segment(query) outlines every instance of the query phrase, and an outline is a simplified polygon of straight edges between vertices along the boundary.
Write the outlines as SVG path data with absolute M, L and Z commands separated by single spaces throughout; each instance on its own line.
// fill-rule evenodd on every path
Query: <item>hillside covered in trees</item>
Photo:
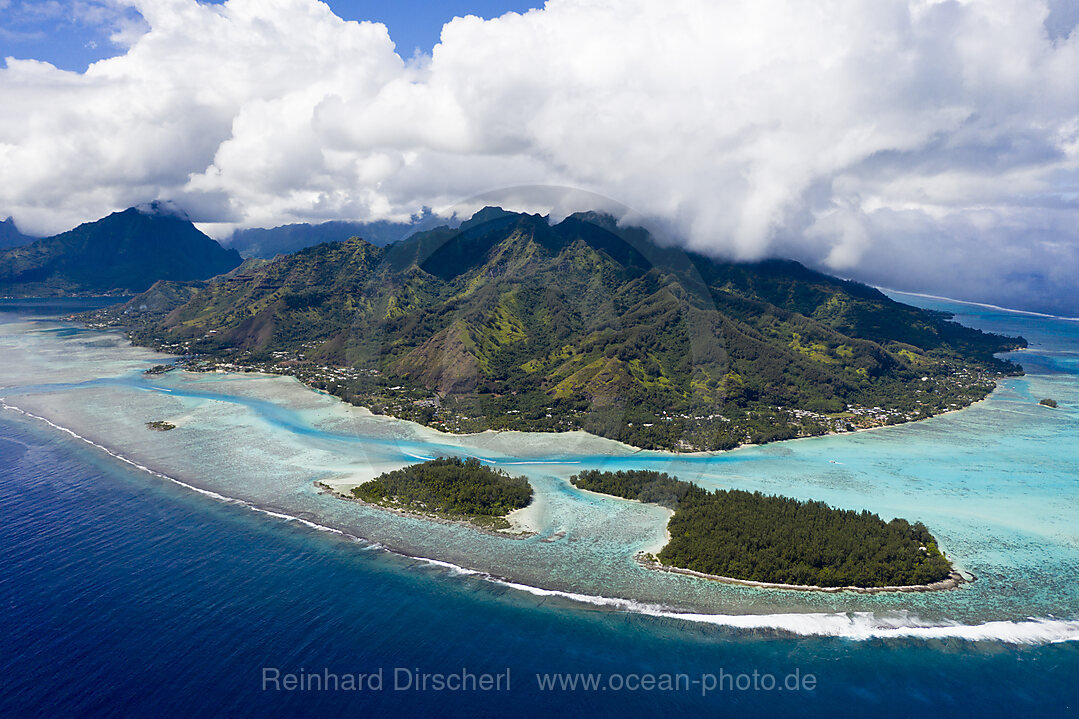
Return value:
M 876 514 L 831 508 L 823 502 L 805 501 L 738 490 L 707 490 L 662 473 L 645 470 L 606 472 L 590 470 L 571 477 L 571 482 L 579 488 L 625 498 L 660 504 L 676 510 L 668 525 L 670 540 L 657 557 L 665 565 L 733 579 L 804 586 L 835 587 L 880 587 L 925 585 L 947 579 L 953 570 L 925 525 L 896 518 L 886 523 Z
M 621 227 L 609 216 L 581 212 L 553 225 L 543 217 L 487 208 L 456 228 L 437 227 L 382 249 L 358 238 L 315 246 L 271 260 L 249 260 L 240 268 L 201 287 L 170 291 L 166 282 L 126 305 L 93 315 L 92 324 L 125 326 L 135 342 L 194 357 L 192 368 L 254 369 L 288 374 L 370 409 L 455 432 L 507 429 L 543 431 L 582 429 L 643 448 L 706 450 L 913 420 L 983 399 L 1000 375 L 1019 372 L 1018 366 L 993 356 L 1026 342 L 962 327 L 943 316 L 898 303 L 871 287 L 821 274 L 792 261 L 730 263 L 658 245 L 645 229 Z

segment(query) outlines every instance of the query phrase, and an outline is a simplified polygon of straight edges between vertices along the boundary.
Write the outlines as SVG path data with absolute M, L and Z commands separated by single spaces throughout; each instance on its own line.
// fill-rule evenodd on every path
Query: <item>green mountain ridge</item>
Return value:
M 249 261 L 233 272 L 150 308 L 145 296 L 94 319 L 127 326 L 134 341 L 200 358 L 192 366 L 226 365 L 287 373 L 360 405 L 453 431 L 493 429 L 586 430 L 638 446 L 688 450 L 711 449 L 915 419 L 971 403 L 991 392 L 996 377 L 1020 370 L 993 355 L 1026 343 L 965 328 L 942 316 L 897 303 L 873 288 L 814 272 L 793 261 L 724 262 L 656 244 L 644 229 L 620 227 L 604 214 L 580 213 L 553 225 L 544 217 L 488 208 L 457 228 L 437 228 L 381 249 L 358 238 L 315 246 L 268 261 Z M 168 282 L 151 290 L 160 301 Z
M 169 214 L 130 208 L 63 233 L 24 245 L 0 251 L 0 294 L 19 296 L 47 296 L 89 294 L 130 294 L 147 290 L 158 280 L 189 281 L 206 279 L 233 269 L 242 262 L 235 250 L 225 250 L 218 243 L 202 233 L 188 220 Z

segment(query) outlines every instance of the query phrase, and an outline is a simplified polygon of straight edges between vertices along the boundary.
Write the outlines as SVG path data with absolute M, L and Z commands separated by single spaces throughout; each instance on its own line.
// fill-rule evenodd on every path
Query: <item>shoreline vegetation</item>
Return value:
M 223 364 L 206 363 L 205 358 L 180 356 L 170 368 L 198 374 L 218 373 L 223 374 L 256 374 L 271 377 L 284 377 L 294 379 L 308 389 L 323 395 L 327 395 L 352 406 L 369 411 L 375 416 L 380 416 L 404 422 L 410 422 L 449 436 L 463 436 L 486 433 L 520 432 L 542 434 L 554 434 L 578 431 L 621 444 L 637 453 L 646 449 L 621 440 L 609 438 L 582 428 L 545 430 L 537 429 L 490 428 L 472 431 L 457 431 L 437 423 L 425 423 L 414 417 L 375 412 L 371 407 L 348 400 L 315 382 L 309 381 L 292 372 L 282 372 L 256 365 L 248 366 L 229 363 Z M 872 417 L 848 428 L 832 429 L 822 433 L 807 433 L 784 439 L 775 439 L 758 442 L 746 441 L 724 449 L 706 449 L 665 448 L 660 451 L 681 455 L 709 455 L 780 442 L 811 439 L 817 437 L 854 434 L 893 427 L 948 415 L 968 409 L 988 400 L 996 389 L 995 381 L 991 389 L 983 396 L 967 403 L 948 408 L 936 413 L 900 421 L 873 422 Z M 90 329 L 124 332 L 122 327 L 94 327 L 86 325 Z M 71 321 L 84 323 L 80 318 L 66 317 Z M 154 349 L 168 355 L 170 350 Z M 164 373 L 145 371 L 147 375 Z M 133 346 L 141 346 L 133 342 Z
M 508 517 L 511 513 L 525 508 L 533 501 L 534 491 L 525 477 L 514 477 L 501 470 L 485 466 L 475 459 L 440 458 L 383 473 L 371 480 L 350 488 L 346 493 L 321 481 L 315 482 L 320 491 L 368 506 L 391 511 L 400 515 L 432 520 L 449 524 L 465 525 L 493 535 L 514 538 L 526 538 L 534 532 L 513 532 Z
M 965 581 L 938 548 L 935 539 L 924 525 L 896 518 L 887 523 L 874 513 L 835 509 L 821 502 L 804 501 L 737 490 L 709 491 L 661 472 L 645 470 L 603 472 L 588 469 L 569 479 L 577 489 L 655 504 L 674 510 L 667 526 L 668 541 L 658 554 L 640 553 L 635 559 L 643 567 L 754 587 L 803 590 L 875 592 L 902 591 L 930 591 L 955 588 Z
M 958 570 L 952 570 L 948 577 L 942 580 L 928 584 L 883 586 L 878 587 L 801 585 L 747 580 L 706 573 L 664 564 L 653 555 L 641 551 L 634 557 L 638 564 L 645 569 L 668 572 L 723 583 L 754 588 L 829 593 L 850 592 L 864 594 L 945 591 L 959 588 L 963 584 L 973 581 L 964 577 Z
M 589 410 L 571 409 L 566 417 L 552 421 L 560 407 L 546 406 L 534 425 L 518 410 L 511 410 L 489 422 L 481 407 L 461 405 L 462 398 L 444 396 L 407 382 L 365 393 L 356 389 L 356 385 L 387 384 L 377 370 L 360 370 L 344 366 L 328 366 L 306 361 L 302 353 L 264 361 L 251 361 L 238 352 L 226 357 L 190 352 L 191 347 L 164 344 L 135 337 L 131 326 L 115 321 L 100 322 L 101 310 L 94 317 L 76 316 L 66 318 L 83 324 L 89 329 L 121 331 L 134 344 L 179 357 L 171 367 L 195 373 L 252 373 L 292 377 L 307 387 L 378 415 L 415 423 L 452 436 L 505 431 L 544 433 L 580 431 L 616 441 L 637 450 L 658 450 L 681 454 L 725 451 L 789 440 L 846 434 L 915 422 L 966 409 L 989 398 L 1000 381 L 1018 373 L 963 369 L 946 378 L 931 378 L 918 396 L 938 396 L 938 407 L 921 406 L 910 411 L 887 407 L 849 404 L 832 413 L 780 406 L 764 407 L 745 411 L 737 424 L 745 426 L 745 433 L 739 436 L 733 421 L 721 415 L 703 417 L 668 412 L 642 418 L 629 410 L 619 419 L 629 428 L 669 425 L 671 435 L 680 438 L 673 442 L 640 442 L 634 437 L 613 436 L 605 427 L 592 426 Z M 687 439 L 714 425 L 725 431 L 723 442 L 699 444 Z M 597 410 L 607 425 L 612 418 L 609 407 Z M 156 367 L 146 375 L 165 374 Z

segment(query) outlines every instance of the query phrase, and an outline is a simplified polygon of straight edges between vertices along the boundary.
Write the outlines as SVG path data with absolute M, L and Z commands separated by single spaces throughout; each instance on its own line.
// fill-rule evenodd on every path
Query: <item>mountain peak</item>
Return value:
M 34 241 L 36 238 L 22 233 L 17 226 L 13 218 L 9 216 L 0 223 L 0 248 L 15 247 L 28 244 Z
M 543 215 L 509 211 L 497 206 L 487 206 L 477 212 L 470 218 L 459 225 L 458 231 L 464 233 L 481 228 L 485 232 L 501 228 L 519 221 L 525 221 L 534 224 L 538 223 L 549 226 L 549 218 Z
M 129 209 L 134 210 L 144 215 L 159 217 L 170 217 L 180 219 L 186 221 L 190 221 L 190 216 L 181 207 L 171 200 L 155 200 L 147 203 L 141 203 Z
M 475 227 L 488 223 L 495 222 L 509 218 L 516 217 L 519 213 L 504 210 L 503 208 L 496 206 L 486 206 L 472 215 L 472 217 L 461 223 L 458 229 L 461 231 L 466 231 Z
M 236 250 L 226 250 L 177 213 L 178 208 L 169 203 L 151 203 L 143 209 L 131 208 L 51 237 L 35 241 L 29 249 L 20 247 L 0 251 L 0 291 L 13 294 L 47 296 L 70 294 L 121 292 L 142 292 L 161 279 L 181 281 L 202 280 L 230 271 L 242 262 Z
M 588 210 L 573 213 L 566 218 L 588 223 L 593 224 L 608 230 L 615 230 L 618 226 L 618 218 L 609 213 L 595 210 Z

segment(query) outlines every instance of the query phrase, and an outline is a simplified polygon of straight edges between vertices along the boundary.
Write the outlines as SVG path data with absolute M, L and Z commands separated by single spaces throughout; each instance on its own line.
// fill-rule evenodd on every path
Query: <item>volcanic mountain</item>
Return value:
M 314 246 L 270 261 L 250 260 L 241 268 L 202 287 L 169 294 L 164 283 L 155 288 L 155 311 L 140 297 L 112 314 L 140 343 L 201 355 L 204 360 L 288 373 L 358 404 L 453 430 L 582 428 L 643 447 L 709 449 L 922 417 L 980 399 L 992 389 L 995 377 L 1020 368 L 993 355 L 1026 343 L 961 327 L 944 316 L 901 304 L 868 286 L 827 276 L 792 261 L 728 262 L 658 245 L 644 229 L 619 226 L 610 216 L 581 212 L 553 225 L 544 217 L 487 208 L 459 227 L 430 230 L 383 248 L 357 238 Z M 176 296 L 174 307 L 160 301 L 162 296 Z

